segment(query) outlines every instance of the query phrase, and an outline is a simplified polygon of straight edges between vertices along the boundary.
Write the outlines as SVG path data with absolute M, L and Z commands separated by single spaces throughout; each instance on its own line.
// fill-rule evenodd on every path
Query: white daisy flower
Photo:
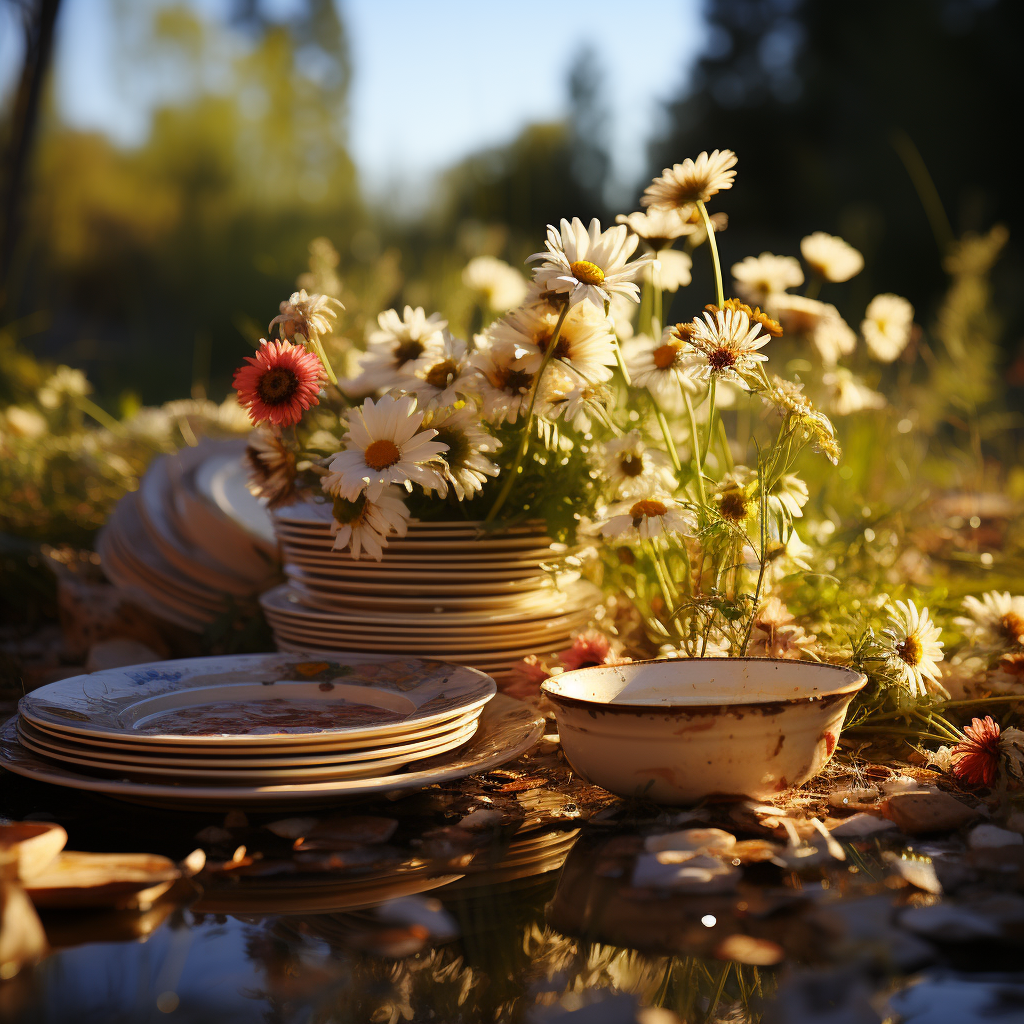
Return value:
M 776 317 L 788 333 L 804 334 L 811 341 L 826 366 L 834 367 L 840 358 L 851 354 L 856 347 L 857 335 L 843 319 L 834 305 L 790 293 L 775 293 L 766 299 L 767 307 L 772 316 Z
M 785 511 L 791 518 L 800 518 L 803 514 L 802 510 L 809 498 L 809 492 L 806 483 L 793 473 L 783 473 L 771 488 L 768 497 L 769 508 L 777 512 Z
M 365 490 L 374 499 L 388 483 L 404 484 L 409 490 L 414 481 L 428 490 L 443 485 L 443 469 L 438 458 L 446 449 L 444 444 L 434 441 L 435 429 L 420 429 L 425 414 L 415 409 L 415 399 L 409 395 L 399 398 L 385 396 L 375 402 L 368 398 L 360 408 L 350 411 L 348 432 L 342 437 L 347 449 L 336 454 L 329 464 L 329 473 L 320 479 L 325 492 L 353 501 Z
M 643 256 L 630 263 L 629 258 L 637 248 L 639 238 L 620 225 L 601 232 L 600 221 L 592 219 L 588 232 L 579 217 L 570 222 L 562 218 L 559 231 L 549 224 L 545 251 L 531 255 L 527 261 L 542 260 L 541 264 L 534 271 L 535 282 L 543 289 L 566 293 L 572 306 L 587 299 L 601 310 L 614 294 L 621 294 L 639 302 L 639 290 L 634 281 L 650 260 L 650 256 Z
M 498 258 L 488 255 L 483 255 L 471 259 L 464 269 L 462 275 L 463 284 L 471 290 L 483 292 L 488 305 L 493 311 L 502 313 L 522 303 L 527 296 L 528 282 L 521 272 Z
M 378 329 L 369 334 L 367 352 L 360 361 L 360 375 L 351 386 L 358 391 L 357 384 L 364 385 L 364 390 L 379 387 L 392 387 L 399 383 L 402 375 L 414 374 L 424 361 L 430 361 L 442 347 L 447 322 L 436 313 L 427 318 L 422 307 L 413 308 L 406 305 L 401 318 L 394 308 L 383 312 L 378 317 Z
M 501 442 L 480 428 L 477 414 L 474 408 L 465 405 L 460 408 L 450 408 L 428 415 L 424 422 L 424 426 L 437 430 L 435 441 L 448 446 L 440 457 L 444 465 L 446 482 L 450 483 L 460 501 L 471 498 L 482 489 L 488 478 L 498 476 L 499 468 L 484 455 L 497 451 L 501 446 Z
M 91 393 L 93 389 L 86 376 L 81 370 L 62 365 L 44 382 L 37 392 L 38 403 L 44 408 L 53 410 L 58 408 L 66 401 L 72 402 Z
M 289 299 L 280 303 L 280 314 L 269 323 L 268 336 L 275 324 L 280 324 L 281 336 L 291 341 L 297 333 L 309 340 L 314 339 L 333 330 L 332 320 L 337 318 L 337 309 L 343 310 L 344 306 L 338 299 L 322 294 L 308 294 L 303 288 L 291 295 Z
M 744 376 L 754 372 L 756 364 L 767 360 L 767 356 L 757 351 L 770 340 L 769 335 L 761 333 L 761 325 L 755 322 L 752 327 L 750 319 L 744 311 L 725 309 L 712 314 L 705 312 L 704 319 L 694 318 L 690 345 L 702 356 L 693 367 L 692 375 L 695 380 L 702 381 L 721 379 L 749 388 Z
M 655 261 L 648 265 L 644 272 L 644 280 L 665 291 L 675 293 L 681 287 L 687 287 L 691 282 L 692 259 L 687 253 L 672 249 L 664 249 L 657 252 Z
M 600 534 L 607 538 L 623 538 L 632 542 L 652 540 L 662 535 L 692 533 L 695 529 L 693 518 L 684 508 L 668 496 L 654 494 L 640 500 L 619 502 L 609 508 L 600 527 Z
M 665 168 L 660 177 L 654 179 L 646 189 L 641 199 L 641 206 L 662 210 L 680 209 L 684 210 L 700 201 L 706 202 L 714 194 L 731 188 L 736 174 L 734 168 L 737 161 L 735 153 L 727 149 L 710 153 L 702 152 L 695 161 L 689 158 L 671 168 Z
M 635 386 L 648 388 L 659 403 L 673 409 L 678 406 L 683 388 L 693 393 L 700 390 L 692 375 L 698 360 L 688 341 L 692 333 L 692 324 L 681 324 L 665 328 L 658 344 L 645 335 L 638 336 L 630 347 L 626 361 L 631 380 Z
M 861 330 L 871 356 L 879 362 L 892 363 L 903 351 L 909 343 L 914 314 L 913 306 L 904 298 L 890 293 L 876 295 L 867 308 Z
M 410 516 L 406 506 L 399 496 L 399 489 L 390 485 L 374 498 L 362 493 L 353 502 L 337 496 L 334 501 L 331 531 L 335 538 L 333 548 L 338 551 L 348 548 L 353 559 L 358 561 L 363 551 L 376 560 L 380 562 L 389 536 L 393 533 L 400 537 L 406 536 Z
M 931 621 L 927 607 L 918 611 L 913 601 L 896 601 L 894 609 L 890 609 L 890 626 L 883 632 L 887 640 L 886 661 L 887 668 L 908 686 L 912 696 L 925 696 L 927 692 L 925 679 L 940 681 L 942 675 L 937 665 L 943 660 L 942 643 L 939 639 L 941 629 Z
M 699 230 L 698 226 L 683 210 L 651 208 L 642 212 L 635 212 L 628 215 L 620 214 L 616 216 L 616 223 L 625 225 L 634 233 L 646 241 L 657 251 L 666 248 L 676 239 L 693 234 Z
M 864 265 L 864 260 L 861 253 L 840 237 L 831 235 L 822 231 L 817 231 L 802 239 L 800 245 L 802 255 L 809 266 L 825 279 L 832 282 L 845 282 L 860 273 Z
M 514 366 L 515 356 L 513 347 L 493 344 L 484 336 L 477 336 L 477 348 L 472 357 L 472 362 L 477 375 L 474 384 L 482 405 L 483 419 L 498 425 L 506 420 L 514 425 L 520 415 L 525 415 L 529 407 L 536 374 Z M 544 394 L 543 390 L 536 403 L 542 406 Z M 541 388 L 546 390 L 548 374 Z
M 590 431 L 592 424 L 592 418 L 596 413 L 595 407 L 608 408 L 614 398 L 611 391 L 606 384 L 589 384 L 562 372 L 553 372 L 550 368 L 545 377 L 546 414 L 553 419 L 561 416 L 577 430 L 585 433 Z
M 647 445 L 639 430 L 635 429 L 620 437 L 607 442 L 602 447 L 602 464 L 604 475 L 620 498 L 636 497 L 652 493 L 670 492 L 676 489 L 677 483 L 669 458 L 661 451 Z
M 777 256 L 766 252 L 757 257 L 749 256 L 742 261 L 733 265 L 731 271 L 736 292 L 747 302 L 752 305 L 765 305 L 768 296 L 802 285 L 804 278 L 803 271 L 797 258 L 786 256 Z
M 881 409 L 887 404 L 885 396 L 873 390 L 846 368 L 837 367 L 822 376 L 822 380 L 828 400 L 829 411 L 835 415 L 844 416 L 866 409 Z
M 436 350 L 432 348 L 422 357 L 416 360 L 417 368 L 414 373 L 408 374 L 401 370 L 402 383 L 398 385 L 402 391 L 415 394 L 421 409 L 443 408 L 453 405 L 463 397 L 473 393 L 474 379 L 466 342 L 452 336 L 446 329 L 443 333 L 443 343 Z
M 554 357 L 572 374 L 587 382 L 597 382 L 610 379 L 613 375 L 611 367 L 616 363 L 615 340 L 610 321 L 588 303 L 571 309 L 564 319 L 557 339 Z M 541 307 L 521 307 L 490 325 L 485 334 L 493 345 L 513 351 L 511 366 L 533 373 L 539 370 L 558 322 L 558 316 Z
M 971 643 L 980 646 L 1003 647 L 1024 647 L 1024 596 L 1015 596 L 1007 592 L 989 591 L 980 600 L 972 595 L 965 598 L 962 607 L 967 614 L 954 620 L 954 624 L 963 632 Z

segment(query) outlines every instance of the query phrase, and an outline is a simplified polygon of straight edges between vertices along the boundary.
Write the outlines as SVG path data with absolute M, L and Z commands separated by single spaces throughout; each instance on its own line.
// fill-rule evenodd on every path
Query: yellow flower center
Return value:
M 380 439 L 372 442 L 365 450 L 364 457 L 367 465 L 377 472 L 397 464 L 401 457 L 401 452 L 391 439 Z
M 630 514 L 634 527 L 638 527 L 645 518 L 656 517 L 664 515 L 667 511 L 666 505 L 662 502 L 655 499 L 644 499 L 635 503 L 630 510 Z
M 670 368 L 675 365 L 680 353 L 680 348 L 670 343 L 661 346 L 654 350 L 653 355 L 653 360 L 655 365 L 658 369 L 663 370 Z
M 458 374 L 458 367 L 454 361 L 449 358 L 436 364 L 430 368 L 425 377 L 426 383 L 435 388 L 444 389 Z
M 588 285 L 601 285 L 605 279 L 604 271 L 597 265 L 589 261 L 583 260 L 579 260 L 570 264 L 570 269 L 574 277 L 579 281 Z
M 911 635 L 906 637 L 895 645 L 895 650 L 900 659 L 909 666 L 914 667 L 920 664 L 923 654 L 923 647 L 920 640 L 915 636 Z
M 644 466 L 642 455 L 631 453 L 626 453 L 620 460 L 620 468 L 622 472 L 626 477 L 633 478 L 640 476 L 643 472 Z
M 1015 644 L 1024 644 L 1024 617 L 1012 611 L 1005 614 L 1002 618 L 1000 624 L 1001 629 L 1004 635 L 1009 642 Z

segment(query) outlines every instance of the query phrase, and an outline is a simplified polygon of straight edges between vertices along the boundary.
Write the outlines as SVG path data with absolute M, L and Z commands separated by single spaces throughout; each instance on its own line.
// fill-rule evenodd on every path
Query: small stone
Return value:
M 830 830 L 834 837 L 845 839 L 864 838 L 885 830 L 892 829 L 896 827 L 894 822 L 870 813 L 857 813 L 841 822 Z
M 705 853 L 709 855 L 727 855 L 737 843 L 735 836 L 724 830 L 713 828 L 696 828 L 666 834 L 649 836 L 644 841 L 644 849 L 650 853 L 657 853 L 661 851 L 684 851 Z
M 876 801 L 879 797 L 879 790 L 874 787 L 865 787 L 863 788 L 853 788 L 839 789 L 830 793 L 828 800 L 832 807 L 841 808 Z
M 480 808 L 469 813 L 456 824 L 458 828 L 465 829 L 470 831 L 494 827 L 502 822 L 506 816 L 504 812 L 499 810 Z
M 892 794 L 881 806 L 883 813 L 906 833 L 911 835 L 931 832 L 952 831 L 977 820 L 980 816 L 978 812 L 950 795 L 936 790 L 919 790 Z
M 1009 831 L 990 824 L 983 823 L 975 827 L 968 835 L 968 844 L 971 849 L 996 848 L 1011 846 L 1024 846 L 1024 836 L 1015 831 Z
M 236 808 L 229 811 L 225 816 L 223 827 L 229 829 L 247 828 L 249 823 L 248 818 L 244 811 Z
M 896 875 L 918 888 L 924 891 L 934 894 L 942 894 L 943 888 L 937 876 L 935 868 L 931 858 L 900 855 L 890 851 L 883 852 L 883 858 L 892 869 Z
M 161 656 L 150 647 L 137 640 L 123 637 L 118 637 L 97 642 L 90 648 L 84 670 L 89 673 L 162 660 Z
M 714 956 L 720 959 L 734 961 L 755 966 L 772 966 L 781 962 L 785 956 L 781 946 L 772 941 L 742 934 L 734 934 L 722 940 L 714 950 Z
M 281 838 L 295 840 L 307 835 L 316 827 L 319 819 L 312 817 L 296 817 L 292 818 L 282 819 L 267 824 L 265 828 Z
M 720 893 L 734 891 L 742 873 L 738 868 L 725 864 L 713 857 L 695 855 L 681 862 L 679 858 L 687 856 L 687 851 L 666 851 L 656 854 L 645 853 L 637 858 L 631 882 L 634 888 L 668 889 L 680 892 Z
M 924 788 L 921 783 L 908 776 L 900 776 L 880 784 L 880 788 L 882 793 L 888 796 L 898 793 L 920 790 Z

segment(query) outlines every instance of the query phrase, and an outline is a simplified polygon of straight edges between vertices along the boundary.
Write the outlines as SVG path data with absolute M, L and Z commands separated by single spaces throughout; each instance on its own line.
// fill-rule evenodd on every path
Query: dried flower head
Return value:
M 701 357 L 693 368 L 693 378 L 699 381 L 724 380 L 749 389 L 748 377 L 754 373 L 758 363 L 767 360 L 767 356 L 757 351 L 769 342 L 769 336 L 762 333 L 759 323 L 753 325 L 745 312 L 725 309 L 714 314 L 704 313 L 704 320 L 695 318 L 690 344 Z
M 393 533 L 400 537 L 405 537 L 408 527 L 409 513 L 396 487 L 388 486 L 372 497 L 366 493 L 359 494 L 354 500 L 348 500 L 336 495 L 333 505 L 332 533 L 335 537 L 333 548 L 339 551 L 348 548 L 353 559 L 358 560 L 363 550 L 377 561 L 381 561 L 389 536 Z
M 772 596 L 762 603 L 754 614 L 747 651 L 748 655 L 780 659 L 799 660 L 814 652 L 817 648 L 817 637 L 806 633 L 779 598 Z
M 282 507 L 296 501 L 296 455 L 277 434 L 265 428 L 260 428 L 251 435 L 245 453 L 249 468 L 248 488 L 252 494 L 264 500 L 270 509 Z
M 670 168 L 665 168 L 660 177 L 656 178 L 647 187 L 641 199 L 641 205 L 658 210 L 683 210 L 689 215 L 689 208 L 698 202 L 706 202 L 717 193 L 731 188 L 735 179 L 737 158 L 734 152 L 727 149 L 701 153 L 696 160 L 688 158 Z
M 281 336 L 289 341 L 298 334 L 309 341 L 331 332 L 333 328 L 331 321 L 337 317 L 337 310 L 345 308 L 339 300 L 328 295 L 318 294 L 309 295 L 303 288 L 292 294 L 288 300 L 280 303 L 280 313 L 270 323 L 267 333 L 272 333 L 274 325 L 279 324 Z
M 952 749 L 950 759 L 952 774 L 967 785 L 992 787 L 997 781 L 1000 758 L 1000 725 L 987 715 L 984 719 L 975 718 L 964 729 L 965 738 Z
M 270 342 L 263 339 L 255 355 L 244 360 L 248 365 L 236 370 L 232 385 L 238 393 L 239 403 L 247 409 L 253 424 L 269 421 L 276 427 L 290 426 L 299 422 L 305 411 L 319 403 L 318 395 L 322 380 L 323 368 L 319 358 L 302 347 L 286 341 Z

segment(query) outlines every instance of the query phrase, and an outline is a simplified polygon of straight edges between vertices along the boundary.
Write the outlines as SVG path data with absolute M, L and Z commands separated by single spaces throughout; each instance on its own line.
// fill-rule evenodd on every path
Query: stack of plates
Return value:
M 0 748 L 0 765 L 28 777 L 148 803 L 205 806 L 326 802 L 333 798 L 410 788 L 496 766 L 535 743 L 543 724 L 528 707 L 504 697 L 487 717 L 483 713 L 497 691 L 493 680 L 473 669 L 410 658 L 346 656 L 323 660 L 279 654 L 188 659 L 121 668 L 62 680 L 30 692 L 19 704 L 19 716 L 5 727 Z M 414 771 L 395 775 L 410 764 Z
M 569 647 L 574 633 L 587 626 L 598 593 L 570 563 L 575 553 L 550 541 L 542 526 L 524 526 L 486 535 L 478 522 L 413 522 L 404 538 L 391 538 L 382 561 L 352 559 L 349 553 L 333 551 L 330 505 L 310 503 L 276 511 L 275 517 L 288 583 L 264 594 L 261 602 L 281 650 L 314 649 L 417 654 L 470 665 L 501 678 L 514 662 L 529 654 L 553 653 Z
M 160 617 L 198 633 L 237 602 L 251 600 L 279 578 L 276 546 L 269 512 L 247 491 L 243 440 L 211 441 L 155 460 L 141 481 L 138 491 L 127 494 L 117 505 L 99 539 L 98 549 L 106 576 L 134 602 Z

